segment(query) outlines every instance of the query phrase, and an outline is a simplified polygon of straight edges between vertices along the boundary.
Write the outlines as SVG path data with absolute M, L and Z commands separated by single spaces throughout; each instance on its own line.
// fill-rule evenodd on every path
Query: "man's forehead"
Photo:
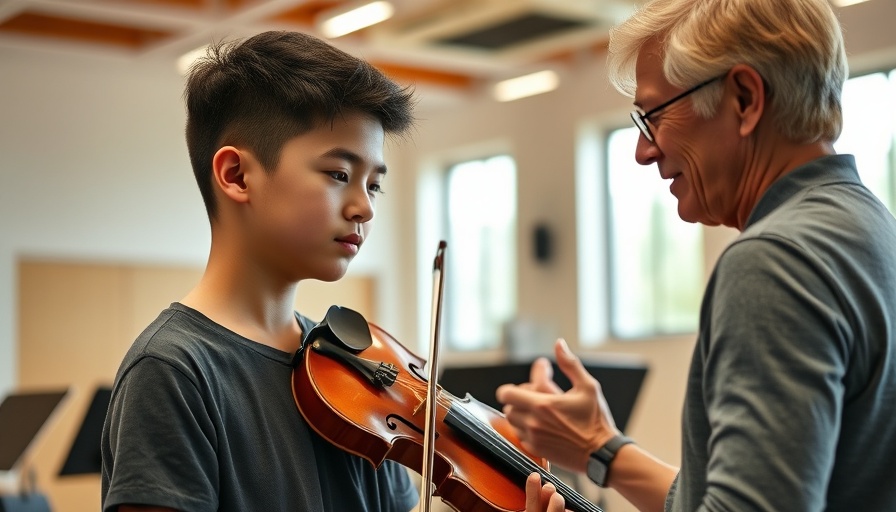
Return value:
M 635 68 L 635 93 L 634 104 L 640 106 L 644 100 L 660 93 L 658 91 L 667 85 L 663 71 L 663 58 L 662 46 L 659 41 L 654 38 L 646 42 L 639 50 Z
M 657 67 L 662 67 L 663 57 L 664 53 L 663 46 L 660 40 L 656 38 L 650 38 L 639 48 L 636 61 L 636 73 L 642 68 L 654 69 Z

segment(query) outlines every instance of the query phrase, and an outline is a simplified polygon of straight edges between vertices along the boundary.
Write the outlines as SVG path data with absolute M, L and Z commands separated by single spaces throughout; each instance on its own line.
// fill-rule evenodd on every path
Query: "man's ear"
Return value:
M 740 120 L 740 136 L 745 137 L 753 133 L 763 116 L 766 96 L 764 80 L 754 68 L 744 65 L 735 65 L 729 74 L 728 79 L 733 86 L 737 103 L 737 114 Z
M 218 149 L 213 157 L 212 166 L 214 181 L 216 185 L 224 195 L 237 202 L 248 202 L 247 186 L 245 182 L 244 167 L 246 163 L 244 160 L 245 156 L 239 150 L 232 146 L 225 146 Z

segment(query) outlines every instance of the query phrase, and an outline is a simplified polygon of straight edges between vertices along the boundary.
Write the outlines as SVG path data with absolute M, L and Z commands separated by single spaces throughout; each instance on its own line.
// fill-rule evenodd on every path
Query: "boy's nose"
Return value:
M 367 222 L 373 218 L 375 211 L 374 201 L 371 195 L 365 188 L 362 192 L 352 194 L 351 200 L 347 206 L 347 218 L 360 223 Z

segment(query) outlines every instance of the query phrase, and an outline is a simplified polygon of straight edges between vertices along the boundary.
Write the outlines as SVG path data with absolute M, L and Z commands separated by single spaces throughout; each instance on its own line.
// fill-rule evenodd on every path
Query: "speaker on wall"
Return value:
M 551 260 L 553 253 L 553 246 L 552 233 L 549 227 L 543 223 L 538 223 L 533 230 L 533 237 L 534 255 L 537 262 L 546 263 Z

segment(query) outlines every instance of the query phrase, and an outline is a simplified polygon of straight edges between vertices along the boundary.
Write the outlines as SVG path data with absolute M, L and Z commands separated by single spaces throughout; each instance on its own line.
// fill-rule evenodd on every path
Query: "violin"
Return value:
M 292 384 L 295 401 L 306 421 L 323 438 L 344 450 L 366 459 L 378 467 L 387 457 L 421 474 L 424 458 L 424 419 L 430 383 L 423 372 L 427 362 L 410 351 L 383 329 L 365 320 L 362 315 L 347 308 L 332 306 L 321 323 L 308 333 L 293 362 Z M 566 500 L 567 508 L 576 512 L 602 512 L 599 508 L 549 472 L 548 461 L 525 451 L 503 414 L 468 395 L 461 400 L 437 385 L 432 466 L 433 493 L 455 509 L 465 512 L 525 511 L 525 480 L 530 473 L 537 472 L 554 485 Z

